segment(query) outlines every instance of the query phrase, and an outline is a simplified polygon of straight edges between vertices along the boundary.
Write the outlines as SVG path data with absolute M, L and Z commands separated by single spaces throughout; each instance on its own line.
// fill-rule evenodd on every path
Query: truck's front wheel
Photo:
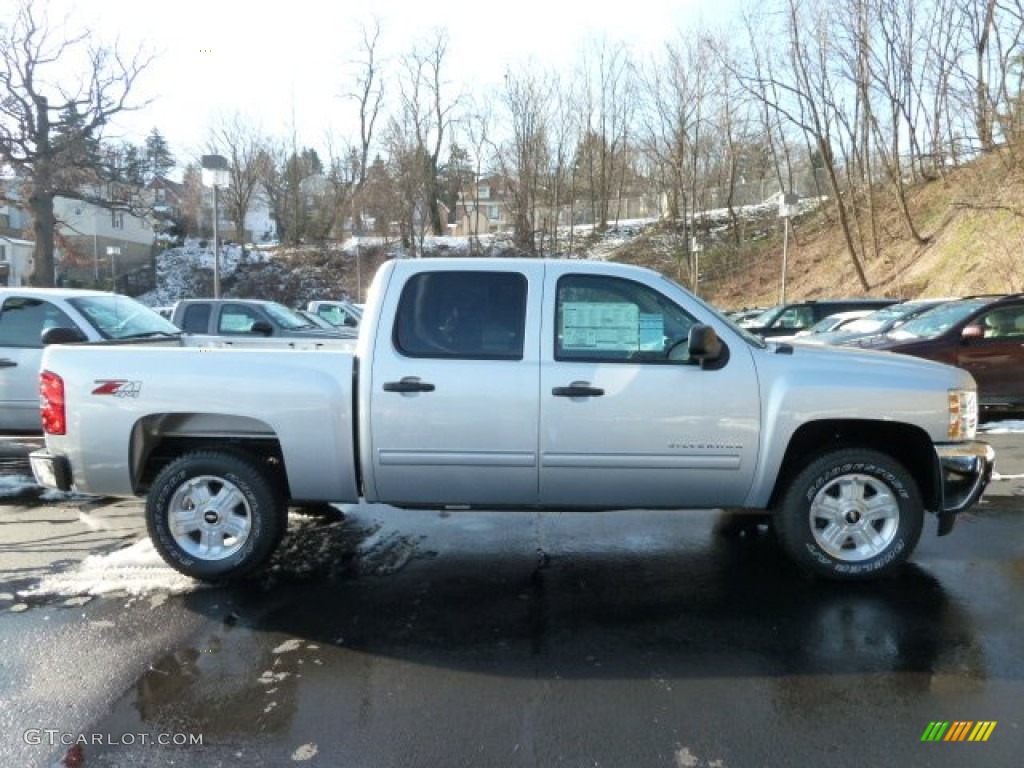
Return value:
M 896 461 L 881 452 L 865 449 L 845 449 L 828 453 L 809 463 L 792 482 L 775 511 L 775 527 L 782 546 L 801 568 L 814 574 L 842 580 L 863 580 L 892 572 L 910 556 L 920 537 L 924 514 L 920 493 L 911 475 Z
M 241 577 L 264 565 L 272 554 L 286 527 L 286 506 L 274 489 L 274 485 L 263 477 L 253 461 L 242 455 L 217 451 L 198 451 L 181 456 L 169 464 L 157 475 L 148 495 L 146 508 L 147 528 L 156 549 L 169 565 L 188 576 L 207 581 L 223 581 Z

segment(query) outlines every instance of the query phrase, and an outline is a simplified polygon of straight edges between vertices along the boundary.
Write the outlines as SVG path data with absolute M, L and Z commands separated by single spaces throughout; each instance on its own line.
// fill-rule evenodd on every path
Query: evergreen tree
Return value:
M 146 164 L 151 177 L 165 177 L 176 165 L 176 161 L 165 139 L 156 127 L 153 127 L 145 142 L 145 148 Z

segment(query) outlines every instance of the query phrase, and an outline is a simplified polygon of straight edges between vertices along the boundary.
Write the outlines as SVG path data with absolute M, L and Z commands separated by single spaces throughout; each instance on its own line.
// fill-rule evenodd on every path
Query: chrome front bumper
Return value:
M 979 441 L 968 441 L 956 443 L 935 445 L 941 477 L 941 505 L 939 511 L 939 535 L 944 535 L 952 529 L 956 515 L 978 501 L 991 479 L 996 453 L 990 444 Z

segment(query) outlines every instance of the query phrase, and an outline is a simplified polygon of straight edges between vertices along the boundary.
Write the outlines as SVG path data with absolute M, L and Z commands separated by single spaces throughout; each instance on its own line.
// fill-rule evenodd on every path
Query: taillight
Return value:
M 40 376 L 40 407 L 43 430 L 46 434 L 59 435 L 66 435 L 66 419 L 64 382 L 60 376 L 49 371 L 41 371 Z

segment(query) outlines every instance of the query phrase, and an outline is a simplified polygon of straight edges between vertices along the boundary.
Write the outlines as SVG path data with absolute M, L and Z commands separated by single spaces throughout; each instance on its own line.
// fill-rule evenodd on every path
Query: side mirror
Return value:
M 251 333 L 259 334 L 265 336 L 269 336 L 273 335 L 273 326 L 268 322 L 264 320 L 256 320 L 249 329 Z
M 41 341 L 44 346 L 55 344 L 74 343 L 87 341 L 86 337 L 79 329 L 70 327 L 57 326 L 49 328 L 42 332 L 41 337 Z
M 690 359 L 697 359 L 703 365 L 707 362 L 713 362 L 721 355 L 722 345 L 713 327 L 698 323 L 689 329 L 687 348 Z
M 984 329 L 978 325 L 967 325 L 962 331 L 962 339 L 967 340 L 984 338 Z

